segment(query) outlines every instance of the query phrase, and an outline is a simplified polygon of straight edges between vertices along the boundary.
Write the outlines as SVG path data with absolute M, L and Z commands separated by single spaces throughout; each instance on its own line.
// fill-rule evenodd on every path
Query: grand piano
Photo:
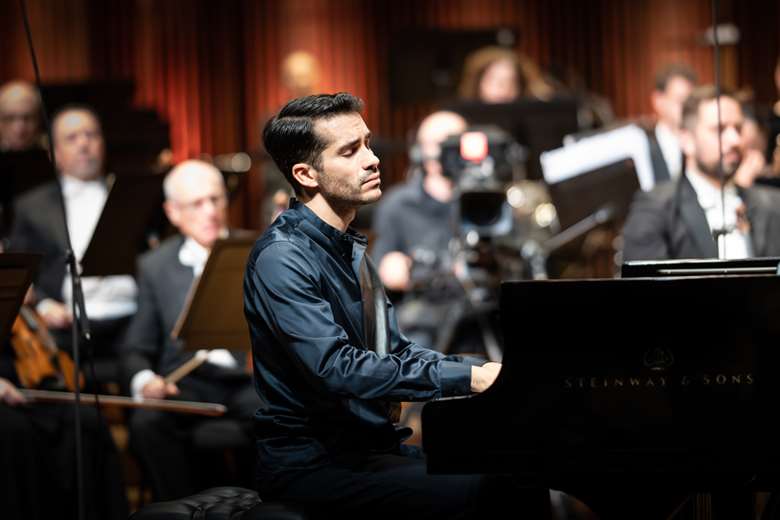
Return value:
M 780 388 L 780 277 L 776 274 L 778 258 L 753 261 L 730 262 L 708 261 L 646 263 L 624 267 L 624 279 L 504 282 L 500 302 L 505 347 L 502 371 L 494 384 L 481 395 L 430 402 L 423 409 L 423 445 L 430 473 L 478 473 L 511 475 L 521 484 L 559 489 L 580 497 L 604 518 L 666 518 L 689 494 L 704 492 L 744 493 L 773 488 L 780 465 L 780 430 L 773 415 Z

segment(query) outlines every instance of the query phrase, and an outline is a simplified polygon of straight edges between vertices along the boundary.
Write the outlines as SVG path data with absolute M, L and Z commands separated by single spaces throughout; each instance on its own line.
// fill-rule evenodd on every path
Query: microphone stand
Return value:
M 52 173 L 59 186 L 58 192 L 62 214 L 62 221 L 65 227 L 66 253 L 66 261 L 71 278 L 72 305 L 71 310 L 73 317 L 73 322 L 71 326 L 73 355 L 74 399 L 74 417 L 76 465 L 77 511 L 77 520 L 84 520 L 85 509 L 84 504 L 83 438 L 81 424 L 81 395 L 79 382 L 80 378 L 80 358 L 79 337 L 80 333 L 89 341 L 91 333 L 83 295 L 80 272 L 73 249 L 67 224 L 67 216 L 62 181 L 57 174 L 54 147 L 53 133 L 43 98 L 39 68 L 33 42 L 25 0 L 19 0 L 22 14 L 25 31 L 34 71 L 42 118 L 49 142 L 49 158 L 51 163 Z
M 726 177 L 723 162 L 722 133 L 721 113 L 720 100 L 721 95 L 720 72 L 720 49 L 718 33 L 718 0 L 712 0 L 711 5 L 713 34 L 714 54 L 714 71 L 716 104 L 718 128 L 718 174 L 720 182 L 721 214 L 721 229 L 713 231 L 713 237 L 715 240 L 719 258 L 724 259 L 728 258 L 726 249 L 727 245 L 726 236 L 729 232 L 726 228 L 725 189 Z M 719 240 L 723 235 L 723 248 L 720 247 Z
M 521 256 L 530 268 L 531 275 L 534 280 L 543 280 L 548 278 L 546 268 L 547 260 L 552 252 L 583 236 L 599 226 L 611 220 L 615 214 L 615 210 L 611 203 L 599 208 L 594 212 L 564 230 L 541 243 L 533 240 L 526 241 L 521 248 Z

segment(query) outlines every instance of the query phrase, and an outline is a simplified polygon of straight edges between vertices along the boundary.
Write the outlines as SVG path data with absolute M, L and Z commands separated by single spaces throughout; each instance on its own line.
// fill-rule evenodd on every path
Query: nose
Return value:
M 741 135 L 737 128 L 733 126 L 729 126 L 724 128 L 722 137 L 724 148 L 728 149 L 732 147 L 740 146 L 742 140 Z
M 89 137 L 85 134 L 80 132 L 77 136 L 76 141 L 78 147 L 81 148 L 87 147 L 90 141 Z
M 365 148 L 368 152 L 364 165 L 364 169 L 369 170 L 377 170 L 380 163 L 379 159 L 370 148 Z

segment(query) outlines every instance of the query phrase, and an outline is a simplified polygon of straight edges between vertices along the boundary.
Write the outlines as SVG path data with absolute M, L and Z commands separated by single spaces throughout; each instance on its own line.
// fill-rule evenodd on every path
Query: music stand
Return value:
M 243 308 L 243 279 L 248 256 L 257 237 L 256 233 L 246 232 L 233 237 L 218 240 L 214 245 L 201 275 L 193 282 L 182 310 L 171 334 L 172 338 L 183 340 L 184 350 L 191 351 L 214 348 L 224 348 L 234 351 L 250 351 L 251 345 Z
M 24 299 L 25 294 L 32 281 L 40 263 L 41 255 L 24 253 L 5 253 L 0 255 L 0 347 L 5 343 L 10 334 L 14 320 Z
M 155 211 L 161 206 L 163 175 L 125 175 L 109 178 L 109 193 L 99 220 L 88 246 L 80 262 L 83 276 L 103 276 L 127 274 L 134 274 L 136 266 L 136 259 L 148 224 Z

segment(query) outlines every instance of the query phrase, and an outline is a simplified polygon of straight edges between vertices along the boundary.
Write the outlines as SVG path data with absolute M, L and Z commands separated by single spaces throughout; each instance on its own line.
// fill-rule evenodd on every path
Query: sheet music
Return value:
M 573 177 L 628 158 L 633 159 L 640 187 L 644 191 L 648 191 L 654 187 L 654 179 L 647 137 L 644 131 L 634 123 L 586 138 L 560 148 L 542 153 L 540 157 L 544 178 L 548 184 L 554 184 Z

